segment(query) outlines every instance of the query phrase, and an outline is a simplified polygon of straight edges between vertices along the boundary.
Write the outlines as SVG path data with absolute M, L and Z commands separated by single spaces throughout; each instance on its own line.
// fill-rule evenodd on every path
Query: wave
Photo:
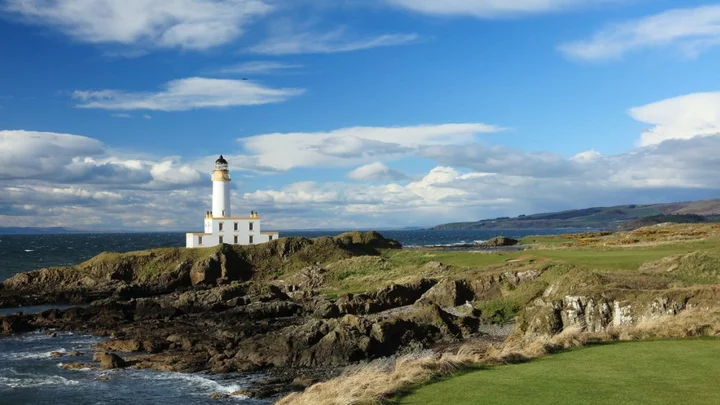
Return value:
M 54 351 L 59 353 L 66 354 L 68 351 L 64 348 L 59 348 L 54 350 L 39 352 L 25 352 L 3 353 L 2 357 L 19 360 L 44 359 L 51 358 Z
M 28 388 L 52 385 L 61 385 L 66 386 L 79 385 L 79 381 L 67 379 L 61 376 L 53 375 L 44 375 L 28 373 L 21 373 L 11 368 L 0 369 L 0 386 L 3 385 L 12 388 Z
M 33 252 L 36 250 L 26 249 L 23 251 L 30 253 L 28 252 Z
M 410 248 L 435 247 L 453 247 L 469 245 L 474 245 L 481 244 L 486 242 L 486 240 L 473 240 L 472 242 L 468 242 L 464 240 L 460 240 L 462 241 L 451 243 L 436 243 L 418 244 L 406 245 L 403 247 Z
M 231 394 L 247 387 L 247 384 L 243 384 L 233 383 L 224 385 L 217 381 L 198 374 L 176 373 L 167 372 L 151 373 L 145 372 L 140 374 L 141 378 L 150 379 L 156 381 L 165 381 L 169 382 L 176 381 L 186 382 L 196 390 L 208 393 L 216 393 Z M 236 399 L 246 399 L 247 397 L 241 396 L 237 396 Z

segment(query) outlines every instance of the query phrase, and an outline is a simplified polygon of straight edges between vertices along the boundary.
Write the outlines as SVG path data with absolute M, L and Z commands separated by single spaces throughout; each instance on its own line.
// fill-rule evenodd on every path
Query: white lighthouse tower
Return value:
M 251 211 L 249 216 L 243 217 L 235 217 L 231 216 L 230 192 L 230 184 L 231 180 L 228 167 L 228 162 L 221 156 L 216 160 L 211 179 L 213 184 L 212 205 L 212 211 L 206 211 L 203 233 L 187 233 L 186 238 L 186 244 L 187 248 L 204 247 L 211 247 L 220 244 L 227 244 L 246 245 L 263 243 L 279 238 L 279 232 L 261 232 L 261 219 L 258 213 Z
M 221 154 L 219 158 L 215 161 L 215 168 L 212 177 L 213 187 L 212 212 L 215 217 L 231 217 L 230 204 L 230 183 L 231 179 L 229 175 L 228 164 Z

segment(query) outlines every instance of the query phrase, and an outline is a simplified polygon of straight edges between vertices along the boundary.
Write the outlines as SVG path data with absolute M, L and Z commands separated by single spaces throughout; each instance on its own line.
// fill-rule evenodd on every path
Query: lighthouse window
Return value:
M 249 237 L 249 243 L 252 244 L 253 244 L 253 240 L 254 238 L 251 234 Z
M 234 224 L 234 231 L 238 231 L 238 224 L 236 221 Z
M 254 228 L 254 223 L 250 222 L 249 225 L 249 229 L 251 232 Z
M 219 222 L 219 231 L 223 231 L 223 223 L 221 222 Z
M 238 244 L 238 236 L 234 236 L 234 244 Z
M 219 244 L 223 244 L 224 243 L 223 238 L 223 236 L 219 236 Z

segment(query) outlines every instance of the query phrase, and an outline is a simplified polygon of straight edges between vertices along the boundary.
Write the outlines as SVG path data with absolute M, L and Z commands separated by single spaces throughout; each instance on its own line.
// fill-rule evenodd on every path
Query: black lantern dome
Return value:
M 215 162 L 215 170 L 222 170 L 227 171 L 228 169 L 228 163 L 221 154 L 220 156 Z

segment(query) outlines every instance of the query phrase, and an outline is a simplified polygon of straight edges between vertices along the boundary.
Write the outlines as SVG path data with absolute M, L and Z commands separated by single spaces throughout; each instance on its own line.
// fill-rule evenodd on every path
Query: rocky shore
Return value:
M 360 256 L 376 256 L 384 249 L 400 249 L 400 244 L 373 232 L 364 234 L 355 232 L 332 238 L 288 238 L 261 245 L 245 247 L 224 246 L 206 249 L 160 249 L 123 254 L 105 253 L 75 267 L 49 268 L 19 274 L 5 281 L 0 290 L 0 305 L 4 307 L 40 304 L 76 304 L 80 306 L 64 310 L 53 309 L 37 314 L 17 314 L 0 317 L 3 335 L 46 329 L 72 331 L 107 337 L 97 348 L 95 359 L 102 368 L 130 367 L 182 372 L 205 371 L 215 373 L 266 371 L 272 378 L 252 389 L 238 394 L 265 397 L 297 389 L 335 375 L 341 366 L 483 336 L 477 312 L 462 304 L 492 290 L 488 285 L 422 279 L 404 284 L 392 284 L 378 290 L 361 294 L 344 294 L 331 299 L 320 292 L 326 272 L 321 264 Z M 65 367 L 88 367 L 69 363 Z M 455 311 L 442 308 L 458 307 Z

